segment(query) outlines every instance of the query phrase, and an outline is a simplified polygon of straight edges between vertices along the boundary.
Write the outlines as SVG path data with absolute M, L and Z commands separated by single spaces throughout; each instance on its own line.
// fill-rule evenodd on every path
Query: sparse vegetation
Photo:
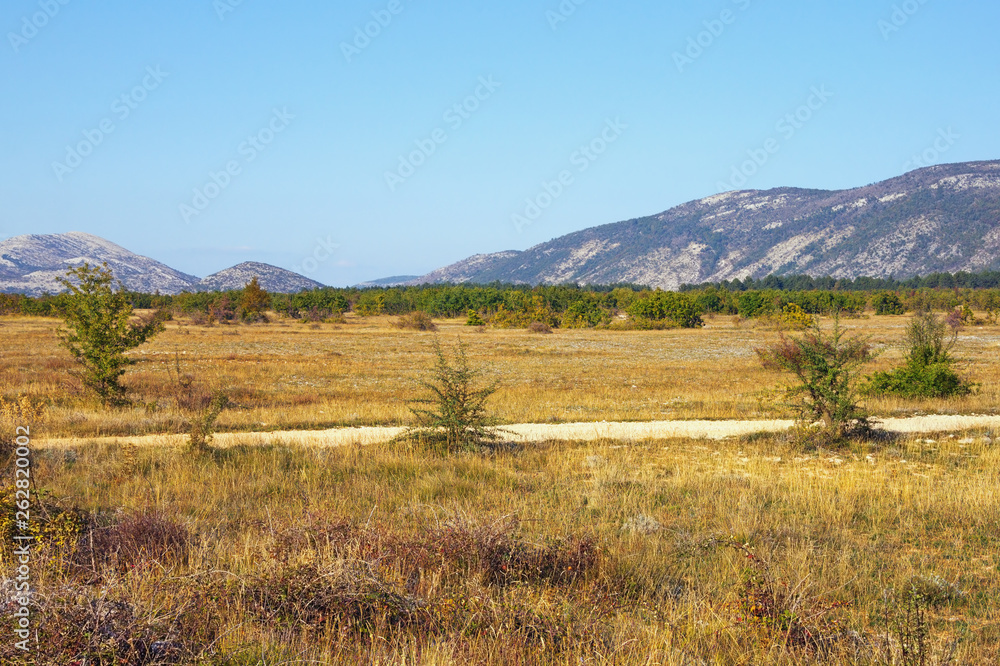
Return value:
M 201 411 L 192 418 L 189 430 L 188 447 L 194 452 L 203 453 L 209 451 L 217 419 L 225 408 L 229 405 L 229 396 L 225 391 L 217 390 L 212 395 L 208 403 Z
M 69 449 L 39 445 L 34 462 L 47 513 L 31 562 L 36 595 L 31 617 L 40 639 L 32 655 L 39 664 L 165 662 L 188 664 L 280 663 L 505 665 L 742 663 L 900 666 L 903 652 L 927 655 L 927 664 L 992 664 L 1000 657 L 994 600 L 1000 592 L 989 545 L 998 539 L 997 451 L 975 432 L 970 445 L 946 438 L 929 447 L 918 437 L 893 443 L 896 450 L 831 460 L 829 454 L 799 453 L 772 437 L 711 443 L 685 440 L 533 444 L 518 451 L 491 456 L 429 456 L 423 449 L 395 444 L 328 449 L 249 445 L 219 450 L 212 465 L 177 448 L 80 443 Z M 638 514 L 663 527 L 655 530 L 622 530 Z M 922 595 L 919 620 L 904 604 L 911 585 Z M 0 642 L 0 662 L 18 664 L 12 641 Z M 14 565 L 8 538 L 0 542 L 0 566 Z M 13 617 L 2 616 L 0 631 L 9 634 Z

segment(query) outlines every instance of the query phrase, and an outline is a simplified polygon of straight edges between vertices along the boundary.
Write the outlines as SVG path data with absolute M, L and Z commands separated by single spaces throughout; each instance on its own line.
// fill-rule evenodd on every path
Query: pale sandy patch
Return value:
M 632 440 L 679 438 L 716 440 L 762 432 L 779 432 L 789 429 L 795 423 L 789 420 L 600 422 L 553 424 L 519 424 L 503 426 L 508 441 L 525 442 L 548 440 L 589 441 L 605 439 Z M 406 431 L 404 427 L 351 427 L 314 431 L 291 431 L 217 434 L 212 442 L 214 446 L 260 445 L 277 444 L 330 447 L 350 445 L 364 445 L 387 442 Z M 930 415 L 917 417 L 881 419 L 879 427 L 898 433 L 952 432 L 981 428 L 1000 428 L 1000 416 L 954 415 Z M 186 435 L 151 435 L 132 437 L 38 439 L 34 442 L 42 447 L 67 448 L 90 442 L 129 444 L 139 446 L 182 446 L 186 441 Z

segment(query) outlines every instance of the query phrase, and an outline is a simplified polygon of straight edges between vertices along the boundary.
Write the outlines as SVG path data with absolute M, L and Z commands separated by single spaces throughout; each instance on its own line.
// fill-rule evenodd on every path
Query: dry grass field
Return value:
M 130 411 L 108 412 L 99 408 L 70 374 L 71 357 L 57 345 L 55 319 L 6 318 L 0 320 L 0 395 L 36 395 L 51 402 L 45 429 L 47 436 L 132 435 L 183 431 L 190 412 L 177 402 L 182 393 L 177 373 L 194 378 L 194 393 L 220 387 L 229 391 L 236 406 L 221 415 L 220 431 L 315 429 L 352 425 L 405 425 L 411 421 L 407 401 L 421 392 L 418 384 L 433 363 L 432 340 L 436 334 L 446 344 L 459 338 L 469 345 L 469 358 L 502 382 L 492 404 L 500 420 L 511 423 L 775 418 L 785 415 L 775 409 L 781 376 L 761 368 L 752 350 L 777 338 L 776 332 L 748 321 L 737 327 L 729 316 L 710 319 L 701 330 L 635 331 L 559 330 L 548 336 L 518 330 L 476 330 L 456 321 L 440 322 L 438 334 L 395 329 L 392 318 L 349 318 L 345 324 L 308 324 L 283 319 L 267 325 L 198 327 L 183 320 L 169 323 L 167 330 L 132 355 L 139 360 L 124 379 L 141 405 Z M 1000 327 L 966 328 L 956 348 L 961 372 L 982 386 L 977 394 L 963 399 L 913 401 L 881 400 L 869 404 L 876 416 L 898 416 L 919 413 L 997 413 L 1000 394 Z M 870 336 L 884 351 L 872 370 L 900 363 L 907 316 L 846 320 L 842 324 Z
M 57 346 L 51 319 L 0 320 L 2 396 L 33 395 L 51 403 L 35 432 L 33 511 L 40 537 L 32 562 L 34 647 L 29 661 L 13 648 L 13 617 L 0 619 L 0 663 L 273 665 L 284 664 L 655 664 L 683 666 L 718 664 L 1000 664 L 1000 456 L 993 431 L 908 436 L 832 451 L 800 451 L 781 433 L 707 440 L 532 442 L 493 455 L 470 453 L 442 456 L 411 442 L 325 448 L 267 443 L 194 454 L 179 446 L 135 447 L 127 436 L 185 431 L 188 394 L 224 386 L 237 404 L 220 418 L 221 430 L 250 431 L 409 423 L 407 405 L 432 362 L 431 333 L 397 330 L 390 319 L 350 319 L 344 324 L 197 327 L 180 320 L 140 351 L 126 381 L 143 406 L 113 413 L 99 408 L 68 375 L 68 358 Z M 752 349 L 777 337 L 771 330 L 716 317 L 703 330 L 637 332 L 559 331 L 551 335 L 465 328 L 457 322 L 438 322 L 443 342 L 462 336 L 474 364 L 487 366 L 504 384 L 491 403 L 504 422 L 774 418 L 779 375 L 760 369 Z M 888 401 L 871 404 L 875 414 L 997 413 L 999 329 L 969 328 L 956 347 L 961 372 L 982 386 L 972 397 L 947 401 Z M 886 347 L 874 369 L 898 363 L 905 316 L 844 321 Z M 0 604 L 9 601 L 15 557 L 3 535 Z M 46 446 L 48 437 L 77 437 L 72 446 Z

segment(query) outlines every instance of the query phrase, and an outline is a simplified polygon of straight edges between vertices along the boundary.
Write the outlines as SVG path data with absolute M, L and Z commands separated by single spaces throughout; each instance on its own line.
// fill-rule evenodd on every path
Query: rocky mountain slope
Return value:
M 582 230 L 527 249 L 475 256 L 416 279 L 411 284 L 434 282 L 516 282 L 538 284 L 631 282 L 675 290 L 681 284 L 780 274 L 845 277 L 865 276 L 902 278 L 939 271 L 976 271 L 1000 269 L 1000 161 L 933 166 L 866 187 L 837 191 L 782 188 L 765 191 L 728 192 L 678 206 L 660 214 Z
M 216 273 L 203 279 L 194 286 L 195 291 L 221 291 L 241 289 L 256 276 L 260 285 L 265 291 L 276 293 L 296 293 L 303 290 L 309 290 L 322 287 L 322 284 L 293 272 L 267 264 L 256 262 L 245 262 Z
M 107 240 L 86 233 L 73 232 L 53 235 L 27 235 L 10 238 L 0 243 L 0 292 L 35 295 L 63 291 L 56 278 L 64 277 L 68 268 L 88 263 L 95 265 L 107 262 L 113 273 L 130 290 L 149 293 L 177 293 L 197 283 L 199 278 L 175 270 L 150 258 L 135 254 Z
M 268 264 L 249 262 L 227 269 L 201 280 L 197 277 L 183 273 L 150 258 L 136 254 L 105 239 L 85 233 L 72 232 L 63 234 L 18 236 L 0 242 L 0 293 L 22 293 L 33 296 L 63 291 L 56 278 L 65 276 L 67 269 L 87 263 L 97 265 L 106 262 L 114 274 L 129 290 L 146 293 L 176 294 L 185 291 L 210 291 L 216 289 L 240 289 L 256 275 L 265 291 L 288 293 L 324 286 L 319 283 L 292 272 Z

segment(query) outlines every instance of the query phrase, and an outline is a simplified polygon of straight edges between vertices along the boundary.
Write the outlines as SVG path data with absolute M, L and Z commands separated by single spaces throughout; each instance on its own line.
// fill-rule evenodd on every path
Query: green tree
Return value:
M 61 343 L 73 356 L 80 367 L 79 375 L 85 386 L 94 391 L 107 406 L 124 406 L 130 403 L 120 380 L 126 368 L 136 362 L 126 356 L 126 352 L 142 345 L 163 329 L 163 315 L 159 313 L 146 320 L 132 323 L 133 309 L 121 283 L 115 280 L 106 263 L 97 268 L 85 263 L 79 267 L 71 269 L 59 281 L 69 292 L 63 310 L 65 328 L 58 329 Z
M 443 444 L 447 452 L 496 447 L 501 439 L 501 432 L 497 427 L 497 420 L 486 411 L 486 403 L 499 387 L 498 381 L 483 383 L 479 381 L 483 372 L 469 366 L 464 343 L 459 342 L 454 353 L 454 362 L 449 362 L 438 340 L 434 341 L 436 360 L 431 379 L 420 384 L 430 392 L 430 397 L 414 400 L 415 405 L 429 405 L 425 408 L 410 407 L 418 425 L 407 431 L 407 436 L 415 436 Z
M 779 344 L 755 350 L 765 367 L 791 373 L 798 383 L 786 389 L 790 405 L 795 411 L 798 419 L 803 425 L 821 421 L 825 433 L 835 442 L 850 434 L 865 432 L 871 428 L 867 412 L 860 406 L 857 389 L 861 366 L 874 358 L 868 340 L 846 335 L 839 325 L 839 319 L 835 319 L 834 327 L 829 334 L 825 333 L 817 322 L 799 338 L 782 335 Z
M 240 298 L 239 307 L 242 319 L 247 322 L 266 321 L 265 311 L 269 308 L 271 301 L 270 295 L 259 284 L 258 278 L 255 275 L 250 282 L 244 288 Z
M 881 292 L 872 297 L 872 306 L 876 315 L 901 315 L 905 313 L 905 308 L 897 293 L 892 292 Z

